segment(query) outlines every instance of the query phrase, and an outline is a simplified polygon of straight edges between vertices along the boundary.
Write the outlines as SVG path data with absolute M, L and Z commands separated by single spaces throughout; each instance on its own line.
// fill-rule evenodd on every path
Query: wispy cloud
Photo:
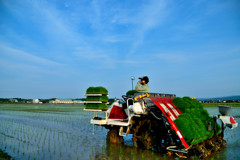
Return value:
M 78 33 L 77 32 L 74 24 L 69 13 L 64 12 L 56 8 L 56 3 L 52 3 L 49 1 L 37 1 L 25 0 L 27 1 L 17 2 L 14 4 L 11 2 L 5 2 L 4 4 L 13 14 L 19 21 L 27 22 L 30 25 L 34 25 L 35 29 L 38 33 L 36 34 L 43 34 L 40 36 L 44 36 L 46 40 L 56 42 L 60 40 L 63 42 L 67 42 L 70 44 L 77 43 L 84 43 L 84 41 L 80 34 Z
M 135 21 L 137 26 L 136 27 L 136 34 L 134 42 L 131 49 L 129 53 L 131 55 L 135 53 L 139 46 L 143 43 L 144 39 L 144 37 L 147 31 L 161 24 L 165 18 L 167 18 L 168 11 L 166 9 L 166 1 L 152 1 L 152 3 L 143 6 L 140 10 L 138 14 L 135 18 L 136 18 Z
M 102 39 L 106 42 L 115 43 L 127 41 L 127 40 L 131 38 L 129 36 L 125 36 L 115 35 L 113 36 L 112 34 L 111 36 L 107 36 Z
M 108 51 L 102 50 L 98 48 L 93 49 L 93 48 L 85 46 L 80 46 L 76 47 L 75 51 L 73 54 L 77 57 L 83 62 L 89 62 L 95 65 L 96 68 L 103 69 L 115 69 L 121 67 L 119 66 L 134 65 L 138 64 L 149 63 L 145 60 L 143 63 L 141 60 L 132 60 L 120 58 L 118 58 L 117 54 L 111 51 Z
M 79 46 L 77 47 L 76 47 L 74 52 L 73 53 L 74 55 L 84 59 L 90 60 L 95 59 L 102 59 L 100 60 L 104 59 L 109 58 L 109 54 L 104 53 L 104 52 L 99 49 L 93 49 L 92 47 L 88 46 Z
M 24 51 L 17 49 L 12 48 L 5 46 L 2 44 L 0 44 L 0 50 L 1 52 L 0 57 L 2 57 L 12 59 L 18 59 L 19 62 L 28 62 L 35 63 L 39 65 L 56 66 L 62 66 L 63 64 L 57 62 L 44 58 L 40 57 Z
M 172 70 L 178 75 L 200 73 L 211 75 L 209 67 L 220 71 L 215 74 L 221 76 L 225 67 L 225 73 L 232 72 L 230 76 L 237 75 L 239 66 L 239 21 L 239 2 L 223 2 L 203 0 L 199 1 L 183 0 L 179 1 L 165 0 L 137 1 L 121 0 L 105 1 L 101 0 L 63 1 L 51 1 L 47 0 L 35 1 L 31 0 L 13 1 L 0 0 L 1 9 L 0 30 L 0 75 L 0 80 L 9 81 L 19 84 L 18 79 L 22 79 L 27 87 L 33 76 L 39 76 L 38 80 L 41 88 L 47 80 L 52 81 L 48 88 L 63 86 L 67 83 L 78 86 L 78 80 L 84 78 L 80 85 L 85 88 L 101 76 L 101 81 L 121 83 L 118 77 L 120 73 L 122 78 L 137 74 L 155 75 L 155 79 L 164 80 L 161 75 Z M 227 83 L 235 85 L 229 79 Z M 119 90 L 113 89 L 117 94 Z M 186 79 L 181 79 L 183 84 Z M 144 66 L 141 70 L 138 66 Z M 8 81 L 7 86 L 12 84 Z M 202 83 L 199 79 L 197 83 Z
M 160 54 L 155 54 L 152 56 L 156 59 L 159 59 L 165 62 L 169 63 L 184 62 L 187 60 L 188 60 L 187 57 L 188 56 L 182 53 L 158 53 Z
M 10 75 L 21 75 L 25 77 L 36 77 L 36 75 L 40 76 L 42 76 L 38 74 L 54 74 L 54 72 L 52 70 L 43 68 L 43 67 L 32 64 L 27 63 L 23 63 L 10 60 L 6 59 L 0 57 L 0 66 L 1 72 L 4 72 Z M 30 73 L 31 75 L 28 74 Z

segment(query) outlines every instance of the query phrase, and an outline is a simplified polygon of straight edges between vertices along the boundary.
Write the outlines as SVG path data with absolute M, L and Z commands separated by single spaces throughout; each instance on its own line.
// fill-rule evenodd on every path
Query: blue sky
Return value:
M 119 97 L 131 89 L 131 76 L 139 77 L 145 75 L 149 76 L 150 80 L 149 84 L 151 92 L 172 93 L 178 96 L 203 97 L 214 97 L 240 94 L 240 0 L 200 0 L 196 1 L 188 0 L 70 0 L 63 1 L 59 0 L 41 0 L 37 1 L 29 0 L 0 0 L 0 97 L 43 98 L 82 98 L 88 86 L 105 86 L 109 91 L 110 97 Z

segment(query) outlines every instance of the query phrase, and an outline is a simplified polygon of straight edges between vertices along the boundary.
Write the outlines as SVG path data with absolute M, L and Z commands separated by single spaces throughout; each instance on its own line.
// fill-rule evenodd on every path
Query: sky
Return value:
M 240 95 L 240 0 L 234 0 L 150 0 L 37 0 L 0 0 L 0 98 L 83 98 L 87 88 L 91 86 L 102 86 L 108 89 L 110 97 L 120 97 L 132 88 L 131 76 L 135 77 L 133 88 L 140 77 L 145 75 L 149 77 L 150 92 L 174 94 L 181 97 L 186 96 L 202 98 L 203 97 L 214 97 Z

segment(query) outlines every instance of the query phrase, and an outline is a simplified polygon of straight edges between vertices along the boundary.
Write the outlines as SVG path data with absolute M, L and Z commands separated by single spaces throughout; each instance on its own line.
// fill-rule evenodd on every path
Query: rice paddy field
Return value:
M 15 159 L 19 160 L 23 160 L 57 159 L 61 160 L 74 159 L 84 160 L 107 159 L 111 160 L 121 159 L 134 160 L 147 159 L 152 160 L 165 159 L 169 159 L 166 155 L 159 154 L 152 151 L 134 148 L 131 140 L 131 136 L 124 137 L 124 145 L 119 145 L 107 144 L 106 141 L 107 130 L 105 128 L 96 126 L 94 127 L 89 123 L 94 113 L 83 111 L 84 106 L 70 105 L 28 105 L 0 104 L 0 149 L 8 154 Z M 233 130 L 227 128 L 225 132 L 225 140 L 227 140 L 227 144 L 225 148 L 208 158 L 211 159 L 240 159 L 240 126 Z M 240 120 L 240 107 L 233 107 L 230 115 L 234 116 L 235 119 L 239 124 Z M 218 114 L 218 107 L 206 107 L 211 116 Z M 178 159 L 177 157 L 171 157 L 170 159 Z

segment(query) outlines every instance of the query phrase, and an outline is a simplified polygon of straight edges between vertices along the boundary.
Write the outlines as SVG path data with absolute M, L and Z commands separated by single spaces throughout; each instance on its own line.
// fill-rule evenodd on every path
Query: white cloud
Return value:
M 104 59 L 109 58 L 109 54 L 104 53 L 104 52 L 99 49 L 94 49 L 89 46 L 80 46 L 76 47 L 76 48 L 73 54 L 76 56 L 78 56 L 78 57 L 90 60 L 95 59 Z
M 187 60 L 187 56 L 185 54 L 181 53 L 160 53 L 158 54 L 154 54 L 153 56 L 154 58 L 162 60 L 169 63 L 183 62 Z
M 51 66 L 62 66 L 63 64 L 57 62 L 44 58 L 34 55 L 24 51 L 12 48 L 5 46 L 2 45 L 4 44 L 0 44 L 0 50 L 1 52 L 0 56 L 9 59 L 18 59 L 19 62 L 29 62 L 42 65 Z
M 166 10 L 166 5 L 167 7 L 166 1 L 151 1 L 153 2 L 148 5 L 144 5 L 140 10 L 138 14 L 135 18 L 136 28 L 136 34 L 135 39 L 129 54 L 131 55 L 135 53 L 139 46 L 143 43 L 145 35 L 148 30 L 152 29 L 157 26 L 161 24 L 167 16 L 169 11 Z
M 113 35 L 109 36 L 104 37 L 103 41 L 104 40 L 106 42 L 114 43 L 127 41 L 129 38 L 130 37 L 124 36 L 116 35 Z
M 31 64 L 18 62 L 2 58 L 0 58 L 0 64 L 1 72 L 6 72 L 7 74 L 16 75 L 24 75 L 25 78 L 30 76 L 32 77 L 37 75 L 40 76 L 39 73 L 48 74 L 52 74 L 53 72 L 49 69 L 45 69 L 39 66 L 38 66 Z M 31 73 L 31 75 L 30 75 L 26 73 Z M 35 73 L 34 75 L 32 74 Z

